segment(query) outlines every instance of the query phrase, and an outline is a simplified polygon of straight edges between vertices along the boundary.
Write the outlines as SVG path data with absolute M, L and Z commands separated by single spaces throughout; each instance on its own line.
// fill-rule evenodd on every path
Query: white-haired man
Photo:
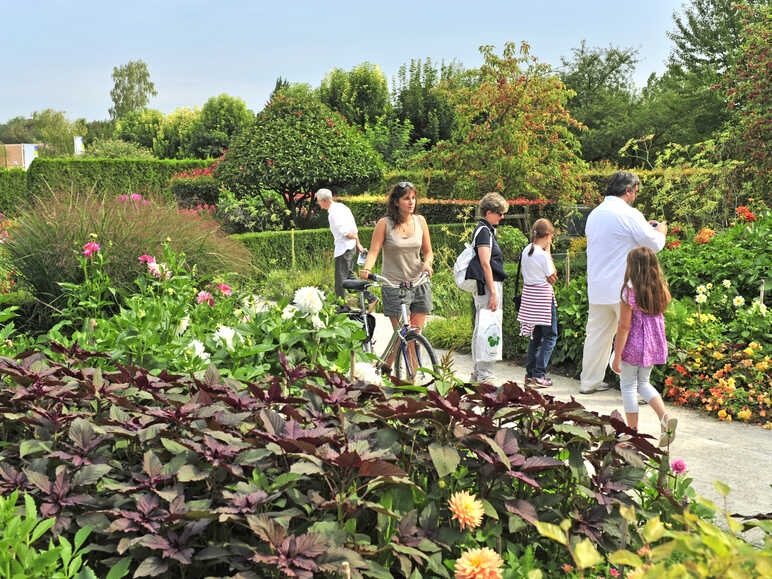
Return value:
M 317 191 L 315 195 L 317 205 L 328 212 L 328 220 L 330 229 L 334 238 L 335 290 L 336 297 L 345 299 L 345 291 L 342 284 L 344 279 L 356 279 L 353 268 L 357 253 L 365 250 L 359 241 L 357 225 L 351 210 L 343 204 L 334 200 L 332 193 L 329 189 L 323 188 Z M 366 296 L 372 308 L 378 300 L 374 294 L 367 292 Z

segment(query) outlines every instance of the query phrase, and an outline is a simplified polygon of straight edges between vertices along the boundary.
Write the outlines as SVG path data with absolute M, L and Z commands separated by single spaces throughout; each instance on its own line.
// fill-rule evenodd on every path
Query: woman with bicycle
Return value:
M 418 282 L 424 274 L 432 276 L 433 253 L 428 226 L 424 217 L 415 213 L 417 207 L 416 190 L 411 182 L 400 182 L 393 187 L 389 194 L 385 216 L 378 221 L 373 232 L 370 248 L 364 265 L 359 272 L 359 278 L 367 279 L 378 258 L 379 253 L 383 251 L 382 276 L 396 286 L 405 281 Z M 420 329 L 424 326 L 427 316 L 432 310 L 432 297 L 429 279 L 417 285 L 407 291 L 406 298 L 410 313 L 410 326 Z M 383 285 L 382 289 L 383 313 L 390 318 L 392 325 L 395 329 L 399 326 L 401 313 L 400 288 Z

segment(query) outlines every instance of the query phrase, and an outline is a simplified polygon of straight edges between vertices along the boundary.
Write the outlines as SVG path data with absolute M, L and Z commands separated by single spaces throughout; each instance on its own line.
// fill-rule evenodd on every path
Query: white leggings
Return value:
M 653 367 L 649 366 L 643 367 L 632 365 L 622 361 L 621 363 L 620 386 L 622 397 L 624 412 L 631 414 L 638 413 L 639 408 L 638 399 L 638 395 L 648 402 L 660 394 L 649 382 L 649 378 Z

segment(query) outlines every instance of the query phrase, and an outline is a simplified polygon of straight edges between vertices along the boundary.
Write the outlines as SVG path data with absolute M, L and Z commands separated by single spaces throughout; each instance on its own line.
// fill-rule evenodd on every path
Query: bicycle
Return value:
M 426 386 L 434 380 L 433 373 L 438 366 L 436 355 L 431 345 L 419 328 L 411 327 L 406 299 L 407 291 L 427 281 L 429 276 L 424 272 L 415 283 L 408 281 L 394 284 L 384 277 L 370 272 L 369 280 L 349 279 L 343 281 L 344 290 L 360 292 L 360 310 L 353 310 L 351 318 L 361 321 L 367 336 L 362 345 L 364 351 L 368 354 L 375 355 L 378 361 L 377 366 L 382 373 L 391 373 L 391 366 L 389 360 L 393 360 L 395 377 L 418 386 Z M 368 320 L 365 292 L 368 288 L 379 284 L 400 289 L 401 325 L 396 327 L 383 352 L 378 357 L 373 351 L 374 317 L 372 322 Z

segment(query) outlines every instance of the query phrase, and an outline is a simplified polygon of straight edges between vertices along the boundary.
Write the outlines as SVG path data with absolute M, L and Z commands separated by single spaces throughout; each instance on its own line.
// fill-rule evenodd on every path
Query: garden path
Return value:
M 728 512 L 749 515 L 772 512 L 772 431 L 737 422 L 727 423 L 692 409 L 668 405 L 668 412 L 679 420 L 677 436 L 670 449 L 672 459 L 682 459 L 686 462 L 689 476 L 693 478 L 692 485 L 697 493 L 722 506 L 722 499 L 712 483 L 718 480 L 730 486 L 732 490 L 727 499 Z M 609 415 L 614 409 L 622 411 L 620 390 L 613 389 L 588 395 L 578 394 L 579 380 L 553 375 L 553 385 L 541 391 L 562 400 L 569 400 L 572 396 L 589 410 Z M 522 385 L 526 370 L 508 360 L 496 363 L 496 385 L 512 380 Z M 640 408 L 639 427 L 641 431 L 658 436 L 659 428 L 655 413 L 645 405 Z M 472 368 L 471 355 L 455 353 L 453 370 L 459 379 L 469 380 Z M 387 342 L 391 332 L 390 322 L 382 315 L 377 313 L 375 340 L 380 347 Z M 438 358 L 446 352 L 439 350 Z

